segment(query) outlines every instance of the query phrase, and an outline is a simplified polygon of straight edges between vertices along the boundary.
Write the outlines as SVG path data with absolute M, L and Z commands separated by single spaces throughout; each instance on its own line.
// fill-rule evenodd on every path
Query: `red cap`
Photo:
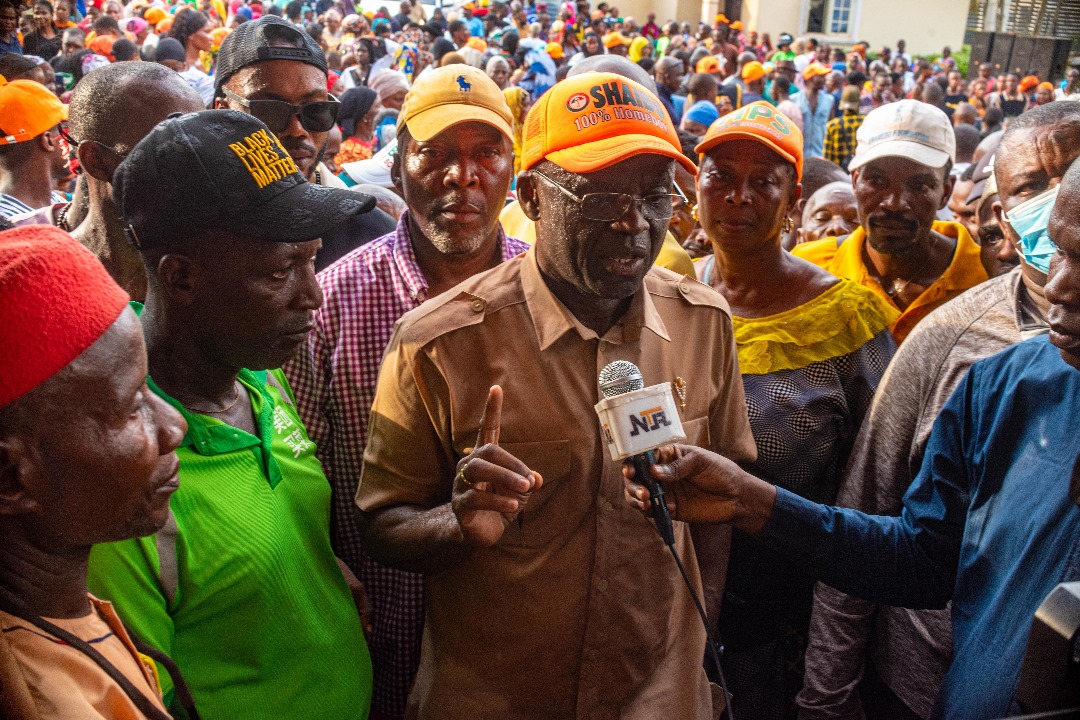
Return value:
M 0 233 L 0 324 L 4 336 L 0 346 L 0 407 L 4 407 L 32 390 L 64 368 L 89 347 L 116 321 L 130 299 L 91 252 L 66 233 L 52 226 L 33 225 Z

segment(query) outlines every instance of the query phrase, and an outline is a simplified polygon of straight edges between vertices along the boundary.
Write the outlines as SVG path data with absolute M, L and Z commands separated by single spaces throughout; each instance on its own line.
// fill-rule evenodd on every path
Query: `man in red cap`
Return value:
M 14 80 L 8 83 L 0 75 L 0 216 L 9 217 L 64 200 L 54 189 L 57 181 L 67 176 L 68 172 L 59 141 L 59 124 L 68 119 L 67 109 L 56 96 L 41 84 L 30 80 Z
M 0 717 L 167 719 L 153 664 L 139 654 L 111 606 L 87 593 L 87 564 L 92 544 L 148 535 L 166 522 L 169 498 L 178 486 L 176 450 L 186 427 L 179 414 L 148 389 L 146 352 L 138 319 L 128 306 L 128 297 L 90 252 L 57 228 L 32 225 L 0 233 L 0 501 Z

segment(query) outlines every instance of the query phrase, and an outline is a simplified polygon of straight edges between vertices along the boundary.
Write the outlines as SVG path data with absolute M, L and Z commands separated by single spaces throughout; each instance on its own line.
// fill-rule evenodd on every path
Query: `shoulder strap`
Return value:
M 45 632 L 63 641 L 81 652 L 95 662 L 113 681 L 117 683 L 132 702 L 150 720 L 172 720 L 171 716 L 162 710 L 141 691 L 117 668 L 95 648 L 84 640 L 33 613 L 4 589 L 0 594 L 0 608 L 34 625 Z

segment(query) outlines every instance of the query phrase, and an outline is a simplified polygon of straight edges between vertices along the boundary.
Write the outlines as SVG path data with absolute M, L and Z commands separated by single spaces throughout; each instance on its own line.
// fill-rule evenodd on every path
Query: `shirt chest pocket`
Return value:
M 542 475 L 543 485 L 531 493 L 527 504 L 515 521 L 508 526 L 499 546 L 541 548 L 568 536 L 580 522 L 587 508 L 592 505 L 591 498 L 584 496 L 585 478 L 571 476 L 570 441 L 559 441 L 500 443 L 501 447 L 519 459 L 527 466 Z
M 695 418 L 697 419 L 683 421 L 683 429 L 686 436 L 685 444 L 692 445 L 706 449 L 712 450 L 710 432 L 709 421 L 708 417 Z

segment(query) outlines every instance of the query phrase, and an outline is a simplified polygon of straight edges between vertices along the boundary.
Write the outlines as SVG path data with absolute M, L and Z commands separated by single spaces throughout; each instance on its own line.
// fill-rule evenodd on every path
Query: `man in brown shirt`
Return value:
M 674 563 L 651 523 L 624 505 L 619 463 L 610 460 L 593 407 L 600 398 L 597 373 L 613 360 L 629 360 L 641 368 L 646 385 L 684 380 L 686 398 L 680 414 L 690 442 L 748 462 L 757 455 L 748 423 L 727 305 L 720 296 L 692 279 L 650 266 L 659 251 L 671 212 L 671 188 L 675 161 L 695 169 L 681 154 L 677 135 L 658 98 L 633 81 L 605 72 L 570 78 L 546 93 L 527 118 L 519 196 L 523 209 L 537 225 L 537 243 L 528 253 L 472 278 L 403 317 L 386 352 L 374 400 L 358 500 L 367 547 L 378 561 L 427 574 L 426 623 L 420 670 L 409 702 L 409 718 L 711 718 L 715 713 L 702 663 L 706 635 Z M 676 525 L 676 546 L 700 594 L 699 562 L 724 562 L 725 552 L 694 555 L 689 526 Z

